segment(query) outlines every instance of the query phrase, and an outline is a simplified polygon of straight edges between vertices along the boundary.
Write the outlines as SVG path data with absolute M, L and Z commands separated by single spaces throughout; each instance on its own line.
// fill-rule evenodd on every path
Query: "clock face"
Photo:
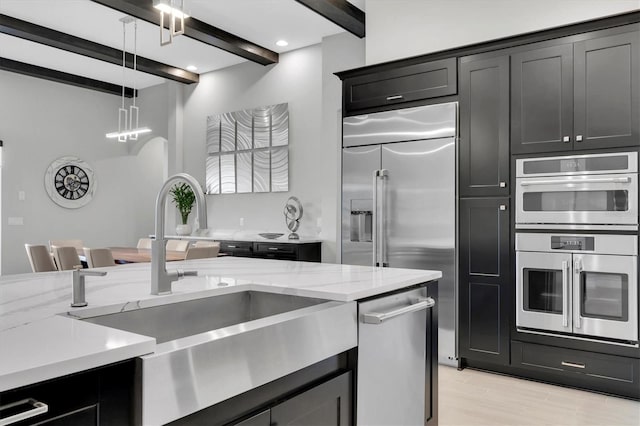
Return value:
M 87 204 L 92 198 L 96 188 L 96 182 L 92 168 L 85 162 L 75 157 L 62 157 L 51 163 L 45 175 L 45 187 L 51 199 L 60 206 L 67 208 L 78 208 Z

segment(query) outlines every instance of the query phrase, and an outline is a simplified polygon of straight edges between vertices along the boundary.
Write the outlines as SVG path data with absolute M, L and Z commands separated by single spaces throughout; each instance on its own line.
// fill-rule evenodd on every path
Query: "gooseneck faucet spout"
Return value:
M 179 181 L 183 181 L 190 185 L 195 195 L 197 214 L 197 218 L 196 229 L 207 229 L 207 212 L 205 195 L 198 181 L 191 175 L 184 173 L 179 173 L 168 178 L 160 190 L 156 200 L 155 223 L 155 238 L 152 242 L 151 283 L 151 294 L 156 295 L 167 294 L 171 293 L 171 283 L 176 280 L 185 276 L 196 274 L 187 270 L 187 272 L 181 271 L 167 272 L 166 267 L 166 243 L 164 231 L 165 225 L 165 214 L 167 195 L 174 184 Z

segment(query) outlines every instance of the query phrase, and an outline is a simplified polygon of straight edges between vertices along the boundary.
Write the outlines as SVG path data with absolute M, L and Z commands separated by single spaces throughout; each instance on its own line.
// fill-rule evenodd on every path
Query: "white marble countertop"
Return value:
M 268 231 L 263 232 L 258 230 L 245 230 L 221 229 L 219 230 L 197 230 L 194 235 L 186 236 L 175 236 L 177 235 L 166 236 L 167 239 L 179 239 L 202 240 L 227 241 L 265 242 L 269 242 L 293 244 L 312 243 L 322 242 L 321 238 L 301 235 L 298 240 L 288 240 L 288 231 L 278 238 L 272 239 L 265 238 L 259 235 L 261 233 L 268 233 Z
M 241 290 L 259 290 L 342 301 L 357 300 L 440 278 L 440 271 L 415 270 L 229 257 L 168 263 L 167 269 L 196 269 L 200 275 L 173 282 L 173 294 L 155 297 L 150 294 L 150 264 L 132 264 L 100 269 L 108 271 L 107 277 L 86 277 L 86 296 L 89 306 L 85 308 L 71 308 L 71 272 L 61 272 L 0 276 L 0 391 L 9 389 L 154 352 L 156 339 L 83 322 L 62 315 L 76 315 L 87 309 L 113 311 L 157 304 L 163 297 L 167 303 Z

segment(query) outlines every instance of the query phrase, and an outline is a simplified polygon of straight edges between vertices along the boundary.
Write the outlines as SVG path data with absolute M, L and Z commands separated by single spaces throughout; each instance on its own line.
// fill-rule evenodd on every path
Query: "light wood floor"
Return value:
M 499 426 L 534 425 L 538 426 L 557 425 L 599 425 L 604 426 L 625 425 L 640 426 L 640 402 L 546 384 L 467 369 L 460 371 L 451 367 L 439 366 L 439 426 L 465 426 L 486 425 Z

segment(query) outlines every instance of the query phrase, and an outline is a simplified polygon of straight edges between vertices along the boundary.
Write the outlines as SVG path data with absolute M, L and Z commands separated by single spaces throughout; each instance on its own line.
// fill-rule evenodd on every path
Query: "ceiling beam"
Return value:
M 296 0 L 296 1 L 317 13 L 332 22 L 360 38 L 365 37 L 365 12 L 350 3 L 346 0 Z
M 2 33 L 88 57 L 117 65 L 122 65 L 122 50 L 117 49 L 64 33 L 6 15 L 0 13 L 0 33 Z M 137 70 L 146 73 L 187 84 L 199 82 L 199 75 L 195 73 L 139 56 L 137 56 Z M 133 68 L 133 54 L 126 53 L 126 64 L 127 68 Z
M 47 80 L 102 92 L 119 96 L 122 94 L 122 86 L 73 74 L 68 73 L 0 57 L 0 70 L 4 70 Z M 129 98 L 133 97 L 134 89 L 126 87 L 125 90 L 125 96 Z
M 184 20 L 185 28 L 185 36 L 236 55 L 262 65 L 269 65 L 277 63 L 279 59 L 278 53 L 270 50 L 192 17 Z M 154 9 L 152 0 L 91 0 L 97 3 L 106 6 L 131 16 L 159 26 L 160 22 L 160 15 L 158 10 Z

